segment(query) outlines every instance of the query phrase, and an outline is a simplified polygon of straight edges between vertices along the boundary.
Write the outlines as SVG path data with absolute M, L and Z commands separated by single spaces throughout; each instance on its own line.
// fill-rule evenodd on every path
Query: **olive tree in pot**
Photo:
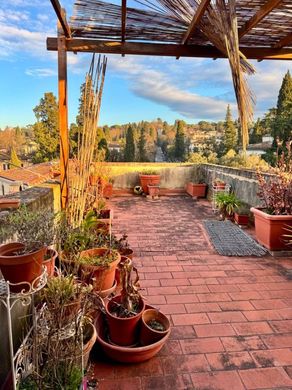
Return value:
M 10 287 L 12 291 L 17 292 L 23 289 L 28 289 L 27 283 L 33 283 L 39 277 L 42 272 L 42 267 L 44 263 L 47 247 L 53 243 L 55 235 L 54 214 L 48 210 L 29 211 L 26 206 L 21 206 L 18 210 L 9 214 L 1 221 L 0 238 L 2 242 L 9 240 L 14 240 L 16 241 L 0 245 L 0 268 L 5 280 L 19 285 Z M 55 252 L 50 252 L 51 257 L 47 260 L 53 262 L 55 258 Z
M 121 284 L 122 285 L 121 294 L 110 299 L 106 304 L 106 314 L 109 330 L 109 336 L 112 343 L 122 346 L 127 346 L 136 345 L 138 338 L 138 325 L 145 307 L 145 304 L 139 292 L 140 287 L 139 284 L 139 278 L 137 269 L 133 265 L 129 258 L 128 260 L 125 260 L 120 270 Z M 131 278 L 132 270 L 135 274 L 135 278 Z
M 141 172 L 139 176 L 140 180 L 140 183 L 144 193 L 147 194 L 148 194 L 148 185 L 153 186 L 158 186 L 160 183 L 160 174 L 155 170 L 146 170 L 142 172 Z

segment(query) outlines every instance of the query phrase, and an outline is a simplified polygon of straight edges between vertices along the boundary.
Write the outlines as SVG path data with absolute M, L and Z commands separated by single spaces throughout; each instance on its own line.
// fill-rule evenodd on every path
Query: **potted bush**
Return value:
M 270 250 L 274 251 L 287 249 L 282 236 L 285 232 L 285 225 L 292 225 L 292 180 L 291 173 L 280 170 L 276 175 L 272 176 L 267 181 L 262 174 L 258 172 L 257 174 L 259 187 L 258 195 L 262 203 L 262 207 L 255 207 L 251 208 L 251 212 L 253 212 L 255 220 L 255 231 L 258 242 Z
M 234 215 L 234 219 L 237 224 L 241 226 L 247 226 L 249 223 L 249 219 L 250 209 L 248 205 L 242 204 L 235 209 Z
M 142 317 L 140 335 L 140 341 L 142 345 L 149 345 L 154 343 L 162 339 L 170 330 L 170 324 L 168 318 L 162 313 L 158 310 L 154 309 L 147 309 L 143 312 Z
M 234 215 L 234 213 L 236 209 L 240 204 L 240 200 L 232 193 L 218 192 L 215 197 L 215 202 L 217 206 L 219 209 L 220 216 L 223 220 L 228 219 L 232 219 Z
M 54 224 L 54 214 L 46 210 L 42 210 L 35 212 L 29 211 L 26 206 L 22 206 L 17 210 L 9 214 L 1 221 L 0 236 L 1 241 L 14 239 L 18 241 L 0 245 L 0 268 L 4 278 L 12 283 L 31 283 L 40 276 L 42 272 L 42 268 L 47 248 L 53 242 L 55 233 Z M 28 285 L 22 284 L 18 286 L 11 286 L 12 292 L 17 292 L 23 289 L 28 289 Z
M 140 180 L 140 184 L 145 194 L 148 194 L 148 185 L 157 186 L 159 186 L 160 182 L 160 174 L 155 170 L 146 170 L 142 172 L 141 172 L 139 176 Z
M 81 252 L 78 260 L 80 264 L 81 273 L 84 280 L 92 284 L 95 291 L 102 291 L 110 289 L 113 287 L 115 280 L 115 275 L 116 269 L 121 259 L 121 257 L 118 251 L 114 249 L 106 248 L 93 248 Z
M 109 331 L 109 336 L 112 343 L 122 346 L 130 346 L 136 344 L 138 337 L 138 324 L 145 308 L 145 304 L 139 292 L 139 278 L 137 269 L 132 265 L 131 261 L 126 260 L 120 270 L 121 283 L 122 287 L 121 294 L 113 298 L 107 302 L 105 308 Z M 133 270 L 136 275 L 135 280 L 131 276 Z

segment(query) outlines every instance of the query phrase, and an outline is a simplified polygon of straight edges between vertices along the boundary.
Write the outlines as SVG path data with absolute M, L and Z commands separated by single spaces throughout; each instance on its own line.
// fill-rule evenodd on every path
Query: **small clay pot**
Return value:
M 122 346 L 130 346 L 135 345 L 138 339 L 138 326 L 143 312 L 145 308 L 145 304 L 142 298 L 141 298 L 139 307 L 139 311 L 136 315 L 131 317 L 123 318 L 118 317 L 113 314 L 113 309 L 115 302 L 120 303 L 121 301 L 121 296 L 119 295 L 109 300 L 106 304 L 106 313 L 109 330 L 109 335 L 111 342 L 117 345 Z
M 20 254 L 24 249 L 25 245 L 18 242 L 17 242 L 0 245 L 0 268 L 5 280 L 15 284 L 18 283 L 24 283 L 17 286 L 10 285 L 10 290 L 13 292 L 19 292 L 23 290 L 27 291 L 29 287 L 25 283 L 33 284 L 33 281 L 41 275 L 44 258 L 47 248 L 43 247 L 33 252 Z
M 159 311 L 155 309 L 148 309 L 143 312 L 142 317 L 140 335 L 140 341 L 141 345 L 149 345 L 155 343 L 160 340 L 168 334 L 170 330 L 170 324 L 168 318 L 164 314 Z M 153 320 L 158 322 L 163 326 L 164 330 L 162 331 L 156 330 L 152 328 L 149 324 Z

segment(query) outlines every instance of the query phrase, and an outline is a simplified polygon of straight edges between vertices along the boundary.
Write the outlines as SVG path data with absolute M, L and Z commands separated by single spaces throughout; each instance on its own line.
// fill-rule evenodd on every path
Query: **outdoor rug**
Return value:
M 202 222 L 209 236 L 211 242 L 215 249 L 220 255 L 229 256 L 255 256 L 259 257 L 264 256 L 268 251 L 256 242 L 248 235 L 240 229 L 240 228 L 229 221 L 206 220 Z

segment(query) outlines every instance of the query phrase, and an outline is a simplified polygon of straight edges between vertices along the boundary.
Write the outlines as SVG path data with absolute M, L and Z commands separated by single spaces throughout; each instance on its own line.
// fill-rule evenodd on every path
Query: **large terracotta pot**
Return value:
M 207 184 L 198 184 L 190 182 L 188 184 L 187 182 L 187 186 L 186 190 L 189 195 L 193 197 L 205 197 L 206 195 Z
M 157 354 L 161 349 L 167 340 L 171 332 L 169 332 L 160 340 L 153 344 L 145 346 L 129 347 L 114 345 L 109 343 L 106 331 L 107 327 L 106 326 L 105 317 L 103 313 L 99 312 L 96 318 L 97 341 L 101 346 L 106 355 L 115 361 L 126 363 L 139 363 L 148 360 Z M 146 308 L 153 308 L 147 305 Z
M 148 185 L 158 186 L 160 183 L 160 175 L 145 175 L 141 174 L 139 175 L 140 179 L 140 183 L 144 193 L 148 194 Z
M 98 266 L 83 264 L 81 264 L 80 268 L 83 275 L 88 282 L 93 283 L 93 286 L 96 291 L 108 290 L 114 285 L 116 269 L 120 261 L 121 257 L 117 251 L 117 258 L 111 263 L 107 266 Z M 101 256 L 110 250 L 107 248 L 94 248 L 80 252 L 80 258 L 97 256 Z
M 25 247 L 25 245 L 21 243 L 16 242 L 12 243 L 4 244 L 0 246 L 0 268 L 2 273 L 5 280 L 14 283 L 18 283 L 27 282 L 32 284 L 34 280 L 40 276 L 42 272 L 42 267 L 45 255 L 47 248 L 43 247 L 31 253 L 17 254 L 22 251 Z M 28 290 L 28 286 L 24 284 L 17 286 L 11 286 L 10 289 L 13 292 L 19 292 L 24 289 L 24 290 Z
M 148 309 L 143 312 L 142 317 L 140 335 L 140 341 L 142 345 L 149 345 L 154 343 L 160 340 L 167 335 L 170 331 L 170 324 L 168 318 L 164 314 L 159 311 L 155 309 Z M 164 327 L 163 331 L 156 330 L 152 328 L 149 324 L 153 320 L 158 322 Z
M 292 215 L 271 215 L 266 213 L 260 209 L 256 208 L 251 208 L 251 212 L 253 212 L 255 220 L 255 227 L 256 237 L 258 242 L 270 250 L 274 251 L 281 250 L 288 250 L 288 248 L 284 241 L 283 236 L 285 233 L 285 229 L 287 226 L 292 226 Z
M 138 325 L 145 307 L 143 299 L 140 300 L 139 311 L 136 315 L 131 317 L 126 318 L 122 318 L 115 316 L 112 312 L 116 301 L 119 304 L 121 301 L 121 296 L 119 295 L 109 300 L 106 304 L 106 313 L 109 330 L 109 334 L 111 342 L 117 345 L 124 346 L 129 346 L 133 345 L 137 342 L 138 336 Z
M 46 259 L 45 261 L 44 259 L 43 265 L 46 266 L 47 270 L 48 277 L 52 277 L 54 274 L 54 269 L 57 257 L 58 257 L 58 253 L 56 250 L 49 248 L 48 250 L 47 248 Z

